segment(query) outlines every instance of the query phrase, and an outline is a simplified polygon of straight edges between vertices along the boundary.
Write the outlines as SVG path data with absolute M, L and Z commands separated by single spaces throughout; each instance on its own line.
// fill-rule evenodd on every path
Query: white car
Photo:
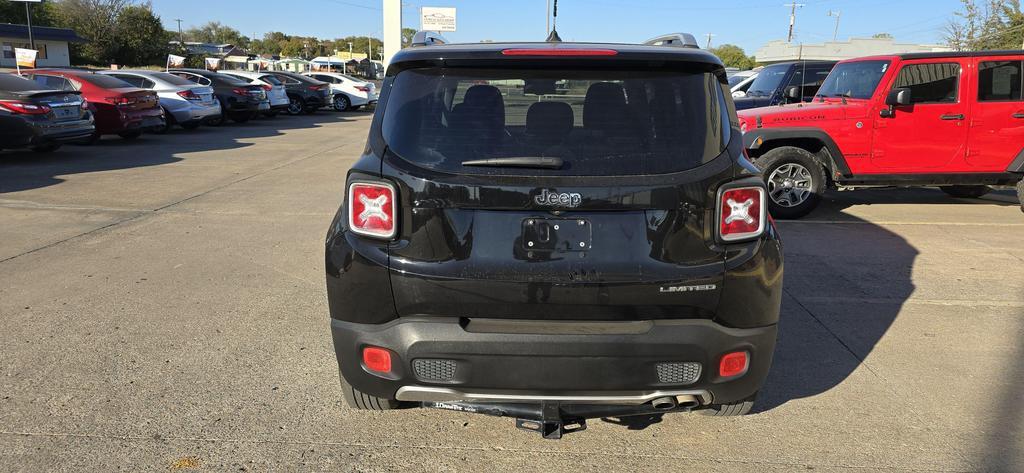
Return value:
M 741 98 L 746 97 L 746 92 L 754 81 L 758 76 L 758 72 L 755 72 L 745 77 L 740 80 L 730 88 L 733 98 Z
M 304 75 L 330 84 L 333 108 L 338 111 L 357 110 L 361 107 L 375 105 L 378 99 L 375 84 L 357 79 L 345 74 L 329 72 L 311 72 Z
M 233 70 L 229 71 L 221 71 L 220 73 L 243 81 L 249 83 L 263 86 L 267 93 L 270 103 L 270 110 L 261 112 L 266 116 L 272 117 L 288 109 L 290 102 L 285 86 L 275 75 L 265 72 L 238 71 Z

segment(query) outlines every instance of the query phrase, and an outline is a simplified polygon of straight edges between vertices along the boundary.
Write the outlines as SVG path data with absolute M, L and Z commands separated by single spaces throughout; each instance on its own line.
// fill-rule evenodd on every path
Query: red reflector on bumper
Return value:
M 723 356 L 720 361 L 719 375 L 724 378 L 735 377 L 746 373 L 749 366 L 749 357 L 746 351 L 729 353 Z
M 390 351 L 382 348 L 374 347 L 367 347 L 363 349 L 363 362 L 367 369 L 377 372 L 386 373 L 391 371 L 391 355 Z

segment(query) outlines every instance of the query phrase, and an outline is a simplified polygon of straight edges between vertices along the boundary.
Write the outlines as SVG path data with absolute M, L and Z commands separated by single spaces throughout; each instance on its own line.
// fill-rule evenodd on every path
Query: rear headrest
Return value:
M 500 115 L 502 118 L 502 124 L 504 124 L 504 101 L 500 90 L 496 87 L 488 85 L 474 85 L 466 91 L 462 105 L 465 107 L 472 108 L 479 112 L 496 113 L 500 111 Z
M 537 136 L 564 136 L 571 132 L 574 122 L 573 110 L 570 105 L 564 102 L 548 101 L 550 102 L 536 102 L 528 108 L 526 120 L 526 133 Z
M 621 84 L 609 82 L 599 82 L 593 84 L 588 88 L 585 99 L 583 113 L 583 124 L 585 128 L 600 129 L 617 127 L 627 121 L 627 109 L 625 91 Z

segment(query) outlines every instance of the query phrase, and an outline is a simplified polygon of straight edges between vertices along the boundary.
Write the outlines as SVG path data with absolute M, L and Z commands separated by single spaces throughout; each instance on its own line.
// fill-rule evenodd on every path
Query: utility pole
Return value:
M 712 36 L 713 37 L 717 35 L 711 33 L 707 33 L 706 36 L 707 37 L 706 48 L 704 49 L 711 49 L 712 40 Z
M 30 48 L 34 50 L 36 49 L 35 47 L 32 29 L 31 19 L 30 2 L 25 2 L 26 14 L 28 32 L 30 43 Z
M 782 5 L 791 8 L 791 13 L 789 27 L 789 31 L 787 41 L 787 43 L 791 43 L 793 38 L 795 22 L 796 14 L 796 9 L 801 8 L 805 6 L 805 4 L 800 4 L 795 2 L 791 2 L 793 3 Z
M 827 15 L 827 16 L 835 18 L 835 25 L 833 39 L 834 43 L 837 39 L 841 15 L 841 11 L 832 11 L 830 10 Z
M 183 20 L 181 19 L 177 19 L 173 20 L 176 21 L 178 26 L 179 36 L 179 43 L 184 45 L 183 36 L 181 25 Z

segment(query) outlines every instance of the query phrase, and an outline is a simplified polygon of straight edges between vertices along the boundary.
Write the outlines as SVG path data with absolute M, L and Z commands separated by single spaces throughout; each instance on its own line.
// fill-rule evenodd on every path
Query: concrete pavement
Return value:
M 381 471 L 492 470 L 765 471 L 1024 471 L 1024 218 L 1013 195 L 1004 191 L 982 199 L 953 199 L 935 190 L 883 190 L 836 194 L 808 220 L 781 223 L 787 254 L 784 318 L 774 366 L 754 415 L 729 420 L 677 414 L 630 426 L 592 420 L 587 431 L 553 442 L 514 429 L 512 420 L 415 409 L 378 415 L 343 408 L 329 334 L 323 284 L 322 241 L 341 198 L 345 171 L 364 145 L 369 114 L 321 114 L 311 117 L 283 118 L 143 138 L 133 144 L 110 138 L 93 147 L 67 147 L 51 155 L 0 152 L 0 317 L 5 332 L 0 350 L 0 463 L 5 471 Z

